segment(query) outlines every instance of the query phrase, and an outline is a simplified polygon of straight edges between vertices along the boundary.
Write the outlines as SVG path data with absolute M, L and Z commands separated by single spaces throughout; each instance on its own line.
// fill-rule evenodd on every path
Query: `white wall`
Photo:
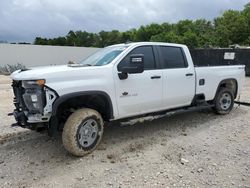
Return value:
M 8 64 L 12 65 L 15 64 L 20 63 L 26 66 L 26 67 L 47 65 L 62 64 L 67 64 L 69 60 L 72 60 L 78 62 L 83 59 L 87 56 L 97 51 L 99 49 L 98 48 L 76 47 L 54 46 L 31 45 L 6 44 L 0 44 L 0 66 L 3 65 Z

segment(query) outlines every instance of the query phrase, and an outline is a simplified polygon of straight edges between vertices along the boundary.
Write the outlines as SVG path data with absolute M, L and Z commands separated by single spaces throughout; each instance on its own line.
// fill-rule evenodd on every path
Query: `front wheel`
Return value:
M 215 105 L 214 109 L 217 114 L 221 114 L 224 115 L 229 113 L 232 109 L 234 105 L 234 96 L 232 91 L 226 88 L 222 88 L 217 94 L 215 99 L 214 101 Z
M 83 156 L 87 154 L 92 152 L 99 144 L 102 138 L 104 128 L 103 125 L 103 120 L 100 114 L 96 111 L 92 109 L 84 108 L 76 111 L 72 114 L 70 115 L 65 124 L 63 129 L 62 138 L 63 144 L 66 150 L 70 152 L 72 154 L 76 156 Z

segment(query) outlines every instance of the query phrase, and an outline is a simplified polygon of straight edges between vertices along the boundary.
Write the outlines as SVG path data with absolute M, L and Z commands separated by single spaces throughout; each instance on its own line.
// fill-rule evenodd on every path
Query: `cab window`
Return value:
M 179 47 L 164 46 L 160 46 L 161 54 L 163 62 L 163 68 L 171 69 L 172 68 L 186 68 L 187 66 L 187 64 L 184 57 L 182 49 Z
M 144 70 L 151 70 L 156 68 L 155 59 L 155 58 L 152 46 L 142 46 L 134 49 L 121 61 L 118 66 L 118 69 L 124 66 L 129 64 L 130 58 L 131 55 L 138 54 L 143 54 L 144 56 Z

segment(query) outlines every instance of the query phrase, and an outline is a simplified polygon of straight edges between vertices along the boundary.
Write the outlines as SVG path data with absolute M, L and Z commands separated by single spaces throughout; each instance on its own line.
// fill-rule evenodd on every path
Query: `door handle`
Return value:
M 160 76 L 151 76 L 151 79 L 160 79 L 162 77 Z
M 193 76 L 195 74 L 191 73 L 187 73 L 186 76 Z

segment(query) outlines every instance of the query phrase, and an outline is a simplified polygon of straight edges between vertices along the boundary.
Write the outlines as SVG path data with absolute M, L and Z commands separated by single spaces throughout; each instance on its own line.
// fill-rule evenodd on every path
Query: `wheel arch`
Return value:
M 237 96 L 238 92 L 238 83 L 236 79 L 234 78 L 227 78 L 229 79 L 225 79 L 221 81 L 220 82 L 218 85 L 215 95 L 214 99 L 215 99 L 217 94 L 221 88 L 231 88 L 233 92 L 234 96 L 234 100 Z
M 71 113 L 71 109 L 76 110 L 80 108 L 90 108 L 95 110 L 99 112 L 102 116 L 105 122 L 106 121 L 110 121 L 110 119 L 113 119 L 113 107 L 112 102 L 110 97 L 106 92 L 102 91 L 85 91 L 81 92 L 76 92 L 60 96 L 53 104 L 52 107 L 52 113 L 49 124 L 48 128 L 48 132 L 50 136 L 56 136 L 59 130 L 59 132 L 63 129 L 64 124 L 69 116 L 73 111 Z M 65 113 L 63 112 L 68 111 Z
M 113 107 L 112 102 L 110 97 L 106 92 L 102 91 L 84 91 L 82 92 L 76 92 L 68 94 L 63 95 L 58 98 L 54 103 L 52 109 L 52 116 L 56 116 L 58 112 L 58 111 L 62 105 L 70 101 L 70 100 L 79 99 L 87 100 L 85 101 L 78 101 L 80 106 L 88 103 L 90 103 L 95 100 L 103 100 L 104 102 L 104 103 L 108 109 L 105 110 L 107 110 L 105 115 L 108 119 L 112 119 L 113 117 Z

